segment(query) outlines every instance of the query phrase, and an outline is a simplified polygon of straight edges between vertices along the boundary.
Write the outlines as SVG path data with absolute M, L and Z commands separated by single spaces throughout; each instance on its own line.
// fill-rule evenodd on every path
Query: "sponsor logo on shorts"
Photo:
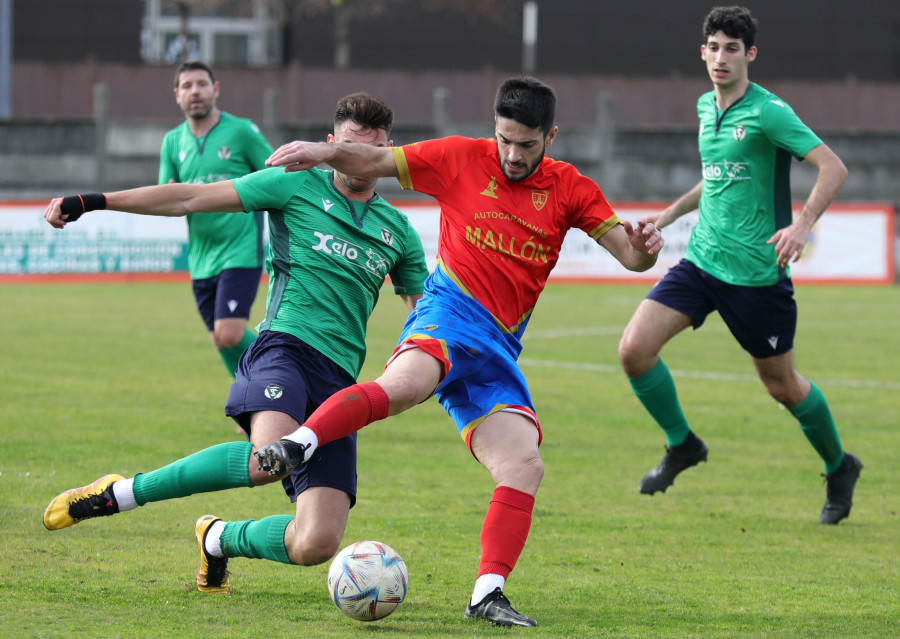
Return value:
M 274 384 L 270 384 L 265 388 L 264 392 L 267 398 L 271 400 L 275 400 L 280 398 L 283 394 L 283 387 Z

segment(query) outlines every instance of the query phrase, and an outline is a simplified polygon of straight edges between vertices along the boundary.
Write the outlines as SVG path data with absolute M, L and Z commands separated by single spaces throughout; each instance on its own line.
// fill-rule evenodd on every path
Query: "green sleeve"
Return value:
M 248 120 L 248 134 L 246 142 L 247 161 L 253 171 L 260 171 L 267 168 L 264 161 L 274 152 L 272 148 L 256 124 Z
M 411 224 L 407 220 L 407 229 L 405 250 L 401 258 L 390 273 L 391 280 L 396 294 L 416 295 L 422 293 L 424 289 L 424 283 L 428 275 L 423 246 L 420 238 Z
M 247 211 L 275 209 L 284 210 L 289 200 L 306 182 L 308 175 L 307 171 L 285 172 L 284 167 L 272 167 L 254 172 L 231 181 Z
M 158 179 L 158 184 L 165 184 L 171 181 L 179 181 L 176 167 L 172 155 L 170 147 L 170 137 L 168 134 L 164 139 L 161 147 L 160 156 L 160 163 Z
M 811 149 L 823 143 L 821 139 L 807 127 L 789 106 L 779 99 L 773 99 L 766 102 L 761 114 L 761 124 L 766 135 L 773 144 L 788 151 L 798 158 L 803 158 Z

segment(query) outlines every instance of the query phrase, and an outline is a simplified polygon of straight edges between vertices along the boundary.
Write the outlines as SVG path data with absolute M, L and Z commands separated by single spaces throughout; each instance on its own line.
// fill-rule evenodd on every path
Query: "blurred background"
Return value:
M 558 91 L 560 135 L 552 153 L 598 181 L 610 199 L 661 201 L 680 195 L 699 179 L 699 159 L 696 148 L 696 97 L 711 88 L 699 53 L 702 20 L 714 2 L 691 0 L 612 3 L 590 0 L 61 0 L 0 0 L 0 200 L 46 198 L 74 190 L 114 190 L 156 182 L 159 148 L 164 132 L 184 120 L 172 96 L 174 66 L 184 58 L 199 58 L 213 64 L 221 85 L 220 108 L 259 123 L 274 146 L 293 139 L 324 139 L 337 98 L 362 89 L 379 95 L 396 110 L 395 144 L 452 133 L 492 135 L 492 96 L 501 79 L 525 72 L 539 77 Z M 781 96 L 840 155 L 851 171 L 840 200 L 900 203 L 900 4 L 896 0 L 758 0 L 747 4 L 760 22 L 759 57 L 751 66 L 750 78 Z M 813 176 L 802 164 L 793 171 L 795 197 L 805 198 Z M 380 190 L 399 189 L 393 181 L 384 181 Z

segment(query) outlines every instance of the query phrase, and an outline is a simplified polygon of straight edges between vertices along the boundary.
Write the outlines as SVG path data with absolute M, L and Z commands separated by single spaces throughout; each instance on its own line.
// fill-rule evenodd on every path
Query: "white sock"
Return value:
M 112 487 L 113 493 L 120 513 L 137 508 L 138 506 L 134 496 L 133 485 L 134 478 L 127 478 L 129 479 L 120 480 L 113 482 Z
M 475 605 L 479 603 L 490 593 L 498 587 L 502 590 L 505 584 L 505 578 L 499 574 L 487 573 L 477 578 L 471 599 L 471 605 Z
M 302 426 L 285 438 L 306 447 L 305 457 L 304 461 L 309 460 L 318 446 L 318 438 L 314 431 L 305 426 Z
M 213 523 L 208 530 L 204 542 L 204 547 L 207 553 L 215 557 L 221 558 L 225 556 L 221 548 L 221 535 L 224 530 L 225 522 L 220 520 Z

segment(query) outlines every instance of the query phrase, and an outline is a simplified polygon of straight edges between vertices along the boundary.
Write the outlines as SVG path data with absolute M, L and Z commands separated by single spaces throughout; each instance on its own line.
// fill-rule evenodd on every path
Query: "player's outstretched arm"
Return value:
M 53 199 L 44 210 L 44 218 L 55 228 L 64 228 L 67 223 L 75 221 L 87 212 L 95 210 L 110 210 L 149 215 L 177 217 L 194 212 L 236 212 L 245 210 L 231 181 L 199 185 L 175 183 L 144 187 L 105 194 L 99 193 L 82 194 Z
M 379 147 L 362 143 L 337 143 L 293 141 L 278 148 L 266 161 L 267 166 L 283 166 L 287 172 L 305 170 L 312 168 L 324 163 L 345 174 L 361 177 L 396 177 L 399 173 L 390 147 Z

